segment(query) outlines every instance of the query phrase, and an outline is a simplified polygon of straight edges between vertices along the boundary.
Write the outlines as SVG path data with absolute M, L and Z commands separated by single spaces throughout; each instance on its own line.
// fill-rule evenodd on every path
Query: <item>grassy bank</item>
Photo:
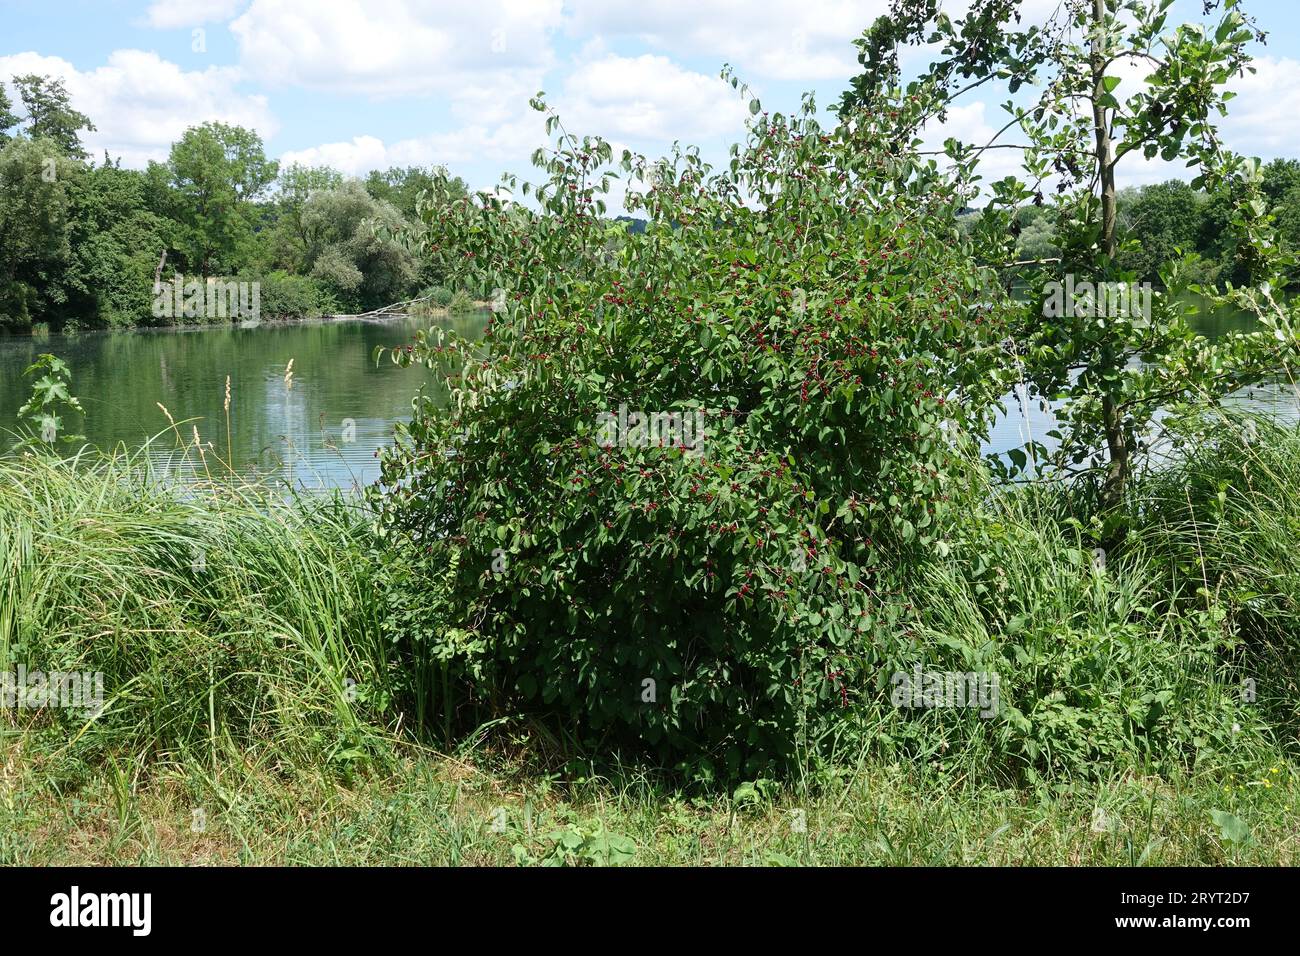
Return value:
M 403 572 L 372 538 L 366 516 L 346 499 L 286 500 L 257 487 L 217 486 L 177 495 L 155 481 L 143 457 L 86 456 L 69 464 L 37 457 L 0 461 L 0 669 L 102 672 L 105 704 L 97 715 L 75 708 L 0 709 L 0 863 L 548 863 L 735 864 L 792 863 L 1293 864 L 1297 855 L 1295 770 L 1300 581 L 1300 434 L 1263 428 L 1250 440 L 1228 427 L 1180 465 L 1135 486 L 1128 546 L 1098 567 L 1087 506 L 1069 491 L 993 492 L 951 532 L 948 554 L 917 571 L 910 593 L 915 637 L 928 666 L 967 671 L 1001 661 L 1003 711 L 996 721 L 953 709 L 916 712 L 890 707 L 887 689 L 858 703 L 872 746 L 814 761 L 795 778 L 699 790 L 647 767 L 612 767 L 603 755 L 570 752 L 543 722 L 512 714 L 448 744 L 421 727 L 434 671 L 408 639 Z
M 1245 780 L 1241 792 L 1223 792 L 1236 779 L 1213 776 L 1171 780 L 1150 776 L 1035 790 L 999 789 L 900 766 L 863 764 L 841 784 L 806 797 L 786 791 L 757 803 L 744 797 L 686 795 L 638 779 L 563 785 L 497 768 L 489 755 L 412 756 L 384 772 L 345 783 L 321 771 L 284 779 L 232 762 L 212 772 L 198 766 L 169 766 L 144 783 L 102 775 L 73 792 L 60 792 L 41 779 L 37 769 L 17 770 L 24 754 L 9 748 L 0 767 L 0 860 L 6 864 L 315 865 L 433 865 L 598 864 L 627 862 L 637 865 L 1296 865 L 1300 858 L 1295 822 L 1300 807 L 1289 779 L 1266 789 L 1261 780 Z M 1227 811 L 1247 825 L 1250 837 L 1229 839 L 1212 814 Z

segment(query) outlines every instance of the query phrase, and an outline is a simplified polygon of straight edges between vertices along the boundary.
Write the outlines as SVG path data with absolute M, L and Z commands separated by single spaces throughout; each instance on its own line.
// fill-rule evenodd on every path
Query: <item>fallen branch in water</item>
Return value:
M 333 319 L 358 319 L 382 316 L 401 317 L 410 315 L 410 311 L 404 311 L 409 307 L 432 298 L 430 294 L 406 301 L 391 304 L 378 309 L 358 314 L 336 314 L 327 317 Z

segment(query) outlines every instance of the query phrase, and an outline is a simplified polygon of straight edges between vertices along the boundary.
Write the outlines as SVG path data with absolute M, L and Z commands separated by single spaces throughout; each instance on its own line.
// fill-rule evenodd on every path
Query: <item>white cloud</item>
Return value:
M 680 56 L 697 55 L 736 66 L 744 79 L 813 80 L 844 80 L 857 72 L 856 50 L 850 43 L 880 16 L 888 12 L 888 0 L 663 0 L 657 3 L 596 0 L 566 0 L 567 29 L 572 33 L 633 37 L 653 47 Z
M 560 22 L 560 0 L 478 0 L 456 3 L 433 0 L 354 0 L 254 0 L 248 10 L 230 24 L 238 43 L 242 65 L 254 76 L 272 85 L 292 85 L 329 92 L 389 96 L 440 93 L 470 109 L 491 106 L 525 88 L 531 94 L 553 59 L 548 35 Z
M 638 143 L 665 147 L 677 138 L 688 144 L 720 136 L 738 138 L 743 135 L 743 122 L 748 113 L 743 99 L 722 79 L 686 70 L 665 57 L 647 54 L 632 58 L 610 54 L 578 64 L 565 80 L 562 92 L 553 104 L 570 131 L 625 138 Z
M 281 165 L 285 167 L 296 164 L 307 166 L 328 166 L 352 176 L 361 176 L 372 169 L 384 169 L 394 164 L 388 161 L 388 149 L 381 139 L 365 135 L 354 137 L 351 141 L 328 143 L 300 150 L 287 151 L 280 158 Z
M 89 116 L 98 131 L 82 134 L 83 144 L 96 159 L 104 150 L 131 166 L 143 166 L 149 159 L 161 160 L 186 128 L 207 121 L 221 121 L 253 128 L 266 138 L 278 128 L 264 96 L 244 94 L 236 88 L 241 74 L 233 67 L 211 67 L 202 71 L 185 71 L 154 53 L 137 50 L 117 50 L 110 55 L 107 64 L 83 73 L 65 59 L 26 52 L 0 58 L 0 77 L 35 73 L 63 79 L 74 107 Z
M 1300 157 L 1300 79 L 1300 62 L 1287 58 L 1260 57 L 1254 61 L 1256 71 L 1232 82 L 1229 87 L 1239 95 L 1228 103 L 1228 116 L 1221 122 L 1225 140 L 1233 150 L 1249 155 Z
M 570 131 L 578 135 L 597 134 L 611 140 L 617 154 L 624 145 L 658 156 L 676 139 L 692 144 L 721 137 L 729 140 L 741 137 L 748 112 L 742 99 L 722 80 L 686 70 L 664 57 L 651 55 L 630 58 L 601 53 L 598 47 L 589 47 L 550 102 Z M 284 153 L 280 160 L 285 164 L 328 165 L 354 176 L 395 165 L 447 165 L 454 168 L 471 163 L 490 170 L 493 183 L 499 171 L 510 167 L 524 173 L 536 172 L 523 167 L 532 151 L 546 142 L 543 117 L 520 99 L 514 112 L 495 123 L 471 122 L 458 129 L 387 143 L 371 134 Z M 489 182 L 472 184 L 481 187 L 493 185 Z
M 529 112 L 529 116 L 493 127 L 476 125 L 421 137 L 405 139 L 388 144 L 376 137 L 368 135 L 357 136 L 349 141 L 327 143 L 305 149 L 288 151 L 280 157 L 281 164 L 327 165 L 353 176 L 363 176 L 371 170 L 400 166 L 460 165 L 484 161 L 504 165 L 525 157 L 542 142 L 543 131 L 539 114 Z
M 146 12 L 146 21 L 149 26 L 159 29 L 188 28 L 208 23 L 229 20 L 246 4 L 247 0 L 154 0 Z

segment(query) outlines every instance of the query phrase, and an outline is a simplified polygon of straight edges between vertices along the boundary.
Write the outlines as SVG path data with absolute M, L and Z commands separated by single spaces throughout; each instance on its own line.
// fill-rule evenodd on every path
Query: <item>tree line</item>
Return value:
M 1253 281 L 1249 260 L 1230 226 L 1234 204 L 1223 189 L 1212 194 L 1177 179 L 1117 191 L 1117 218 L 1120 231 L 1131 237 L 1117 253 L 1118 267 L 1133 274 L 1137 280 L 1161 284 L 1160 269 L 1166 263 L 1190 256 L 1188 264 L 1200 282 L 1210 284 L 1229 282 L 1239 285 Z M 1278 244 L 1285 250 L 1300 251 L 1300 160 L 1277 158 L 1260 167 L 1260 190 L 1273 215 Z M 1061 255 L 1055 223 L 1049 206 L 1031 203 L 1020 206 L 1011 224 L 1018 258 L 1026 262 L 1037 262 Z M 968 218 L 967 226 L 980 215 L 976 212 Z
M 185 321 L 153 315 L 154 282 L 217 276 L 261 282 L 261 313 L 272 319 L 369 310 L 429 291 L 442 306 L 453 298 L 440 264 L 411 255 L 409 239 L 422 229 L 416 203 L 443 170 L 396 166 L 358 180 L 326 166 L 281 165 L 268 157 L 256 131 L 213 121 L 189 128 L 171 148 L 168 158 L 139 170 L 124 168 L 106 153 L 98 165 L 83 147 L 81 133 L 96 130 L 90 118 L 72 108 L 62 80 L 31 74 L 11 78 L 19 103 L 0 89 L 0 329 L 114 328 Z M 1253 278 L 1230 225 L 1233 207 L 1230 197 L 1174 180 L 1117 192 L 1117 214 L 1122 232 L 1133 237 L 1116 253 L 1119 266 L 1139 280 L 1160 283 L 1159 267 L 1185 254 L 1200 281 L 1244 283 Z M 1261 192 L 1273 213 L 1279 246 L 1300 251 L 1300 159 L 1275 159 L 1261 169 Z M 1010 226 L 1020 260 L 1037 263 L 1060 255 L 1060 247 L 1049 205 L 1033 201 L 1019 205 Z M 621 224 L 634 233 L 644 227 L 644 221 L 620 216 Z M 961 217 L 966 231 L 975 228 L 980 212 Z M 463 180 L 451 178 L 457 196 L 468 194 Z
M 436 264 L 417 260 L 406 247 L 412 230 L 418 230 L 417 201 L 439 170 L 396 166 L 358 180 L 326 166 L 282 165 L 268 158 L 258 133 L 236 125 L 210 121 L 187 129 L 162 162 L 150 162 L 144 170 L 126 168 L 106 153 L 97 164 L 82 145 L 82 132 L 96 130 L 90 118 L 74 109 L 62 80 L 30 74 L 11 78 L 17 104 L 0 85 L 0 330 L 114 328 L 189 320 L 154 316 L 155 283 L 216 277 L 260 282 L 262 315 L 271 318 L 359 312 L 427 292 L 445 306 L 452 297 Z M 465 183 L 450 179 L 462 195 Z

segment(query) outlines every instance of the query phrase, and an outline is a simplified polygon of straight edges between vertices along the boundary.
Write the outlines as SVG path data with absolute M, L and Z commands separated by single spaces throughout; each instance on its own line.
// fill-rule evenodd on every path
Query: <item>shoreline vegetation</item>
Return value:
M 267 157 L 260 136 L 252 130 L 213 121 L 191 127 L 174 143 L 166 160 L 135 170 L 108 156 L 97 161 L 82 148 L 81 133 L 94 128 L 92 119 L 75 110 L 61 80 L 33 74 L 11 78 L 21 101 L 13 105 L 0 93 L 0 331 L 110 329 L 191 324 L 159 298 L 160 289 L 218 282 L 258 288 L 259 319 L 362 313 L 416 297 L 435 295 L 443 306 L 468 290 L 444 288 L 448 264 L 435 257 L 414 257 L 402 236 L 418 232 L 420 198 L 445 169 L 398 166 L 353 179 L 329 167 L 282 166 Z M 468 192 L 460 179 L 448 179 L 462 196 Z
M 458 266 L 445 249 L 413 255 L 426 228 L 422 203 L 441 179 L 442 202 L 468 199 L 467 184 L 438 167 L 394 167 L 355 179 L 327 166 L 285 166 L 268 158 L 257 132 L 211 121 L 191 128 L 172 146 L 169 157 L 142 170 L 126 168 L 106 155 L 99 163 L 82 149 L 80 136 L 94 120 L 73 109 L 60 80 L 30 75 L 14 78 L 26 116 L 0 101 L 0 229 L 6 240 L 0 250 L 0 332 L 190 326 L 154 312 L 155 284 L 195 280 L 260 284 L 262 320 L 362 313 L 443 287 Z M 1182 255 L 1182 279 L 1210 285 L 1250 283 L 1255 263 L 1233 224 L 1234 202 L 1225 182 L 1214 188 L 1172 180 L 1114 192 L 1115 224 L 1143 240 L 1115 249 L 1116 267 L 1135 280 L 1164 288 L 1163 266 Z M 1019 197 L 1006 220 L 964 205 L 954 212 L 959 231 L 967 239 L 986 229 L 1004 230 L 1011 245 L 1007 258 L 1023 264 L 1021 282 L 1030 281 L 1041 263 L 1059 261 L 1064 241 L 1047 203 L 1033 194 Z M 1273 218 L 1279 252 L 1300 251 L 1300 159 L 1277 157 L 1257 168 L 1260 197 Z M 601 216 L 611 242 L 644 232 L 648 220 L 634 215 Z M 454 290 L 483 297 L 492 288 Z
M 491 308 L 491 300 L 473 299 L 467 296 L 464 302 L 456 306 L 421 303 L 418 311 L 407 313 L 377 311 L 372 313 L 281 316 L 260 319 L 248 324 L 237 318 L 229 318 L 220 320 L 172 323 L 164 326 L 141 325 L 119 328 L 87 328 L 65 330 L 55 333 L 41 323 L 23 332 L 0 329 L 0 342 L 7 337 L 22 337 L 43 338 L 54 334 L 71 335 L 122 332 L 133 333 L 155 333 L 204 331 L 216 328 L 286 326 L 317 323 L 358 322 L 384 323 L 402 321 L 412 317 L 434 321 L 450 318 L 457 315 L 485 312 Z
M 723 786 L 685 785 L 672 774 L 572 752 L 544 722 L 505 714 L 447 748 L 434 724 L 419 729 L 420 674 L 437 667 L 405 627 L 405 573 L 385 555 L 364 504 L 348 499 L 283 498 L 260 487 L 223 479 L 181 495 L 158 484 L 152 455 L 85 451 L 65 462 L 33 455 L 0 459 L 0 656 L 42 661 L 49 670 L 103 672 L 108 690 L 98 717 L 53 708 L 0 711 L 0 863 L 703 864 L 1077 864 L 1082 865 L 1293 864 L 1297 862 L 1295 762 L 1300 555 L 1292 544 L 1300 518 L 1300 431 L 1259 423 L 1251 444 L 1239 423 L 1222 426 L 1193 458 L 1140 481 L 1128 503 L 1142 525 L 1127 557 L 1098 571 L 1078 530 L 1088 504 L 1070 493 L 983 488 L 987 509 L 948 529 L 958 546 L 911 584 L 917 628 L 955 646 L 1024 647 L 1031 661 L 1002 687 L 1003 700 L 1034 720 L 1025 739 L 990 733 L 977 714 L 918 713 L 890 705 L 888 686 L 854 690 L 876 728 L 872 745 L 812 766 L 800 776 Z M 998 600 L 976 606 L 982 552 L 995 540 L 1004 548 Z M 1030 742 L 1080 760 L 1071 776 L 1025 774 Z M 1242 696 L 1244 674 L 1257 675 L 1259 694 Z
M 1044 25 L 1022 25 L 1015 5 L 982 5 L 961 20 L 900 0 L 856 40 L 860 67 L 830 120 L 809 93 L 792 113 L 769 111 L 729 66 L 721 71 L 751 117 L 724 167 L 681 144 L 657 161 L 571 130 L 537 93 L 548 141 L 532 155 L 540 180 L 472 194 L 443 170 L 394 171 L 360 183 L 327 170 L 277 170 L 251 132 L 214 123 L 195 128 L 145 173 L 85 165 L 76 134 L 87 126 L 56 83 L 19 81 L 29 116 L 0 159 L 65 224 L 97 189 L 130 194 L 132 259 L 114 285 L 72 240 L 36 270 L 0 272 L 0 324 L 131 324 L 147 273 L 252 280 L 269 315 L 317 309 L 371 313 L 420 289 L 451 313 L 493 296 L 481 338 L 437 323 L 369 356 L 411 372 L 410 413 L 375 452 L 379 477 L 359 494 L 309 494 L 232 475 L 231 378 L 225 377 L 225 428 L 176 425 L 143 448 L 94 449 L 70 429 L 82 409 L 67 362 L 45 353 L 30 366 L 15 446 L 0 467 L 0 863 L 823 864 L 1293 865 L 1300 854 L 1300 425 L 1242 412 L 1232 397 L 1254 385 L 1295 386 L 1300 346 L 1291 186 L 1300 164 L 1270 166 L 1227 149 L 1216 127 L 1262 33 L 1234 0 L 1204 5 L 1202 20 L 1168 29 L 1165 0 L 1063 4 Z M 1149 194 L 1155 205 L 1218 211 L 1215 262 L 1160 236 L 1156 216 L 1127 217 L 1114 166 L 1129 154 L 1186 163 L 1192 183 Z M 1007 85 L 1022 171 L 989 183 L 981 146 L 949 139 L 937 163 L 921 133 L 986 81 Z M 980 450 L 1010 394 L 1053 411 L 1050 430 L 1001 455 Z M 1203 337 L 1189 325 L 1189 299 L 1249 316 L 1249 327 Z M 1133 90 L 1107 69 L 1132 55 L 1153 71 Z M 936 59 L 909 80 L 898 51 L 922 43 Z M 1109 300 L 1100 291 L 1156 276 L 1150 295 Z M 64 146 L 54 179 L 33 184 L 51 142 Z M 1021 248 L 1029 209 L 1042 253 L 1027 264 Z M 184 185 L 201 180 L 230 201 L 213 208 Z M 608 217 L 611 192 L 638 221 Z

